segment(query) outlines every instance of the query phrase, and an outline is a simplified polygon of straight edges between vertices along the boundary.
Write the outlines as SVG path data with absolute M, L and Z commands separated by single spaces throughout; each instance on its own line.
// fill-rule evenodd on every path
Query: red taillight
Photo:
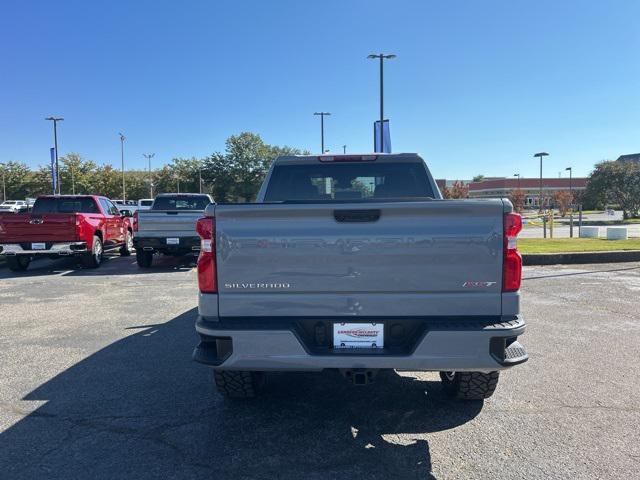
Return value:
M 521 285 L 522 269 L 522 258 L 517 249 L 517 235 L 522 229 L 522 218 L 519 214 L 513 213 L 508 213 L 504 215 L 504 247 L 503 270 L 503 283 L 502 292 L 511 292 L 519 290 Z
M 137 209 L 134 213 L 132 223 L 132 228 L 134 232 L 137 232 L 138 230 L 138 213 Z
M 198 220 L 196 226 L 197 232 L 201 239 L 201 246 L 197 264 L 199 290 L 203 293 L 217 293 L 217 287 L 216 261 L 215 242 L 215 219 L 211 217 L 205 217 Z

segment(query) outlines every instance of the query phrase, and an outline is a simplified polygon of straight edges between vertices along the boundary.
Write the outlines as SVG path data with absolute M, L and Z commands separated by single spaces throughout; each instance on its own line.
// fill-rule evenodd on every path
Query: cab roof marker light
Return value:
M 317 157 L 320 162 L 365 162 L 374 161 L 379 157 L 376 155 L 328 155 L 322 155 Z

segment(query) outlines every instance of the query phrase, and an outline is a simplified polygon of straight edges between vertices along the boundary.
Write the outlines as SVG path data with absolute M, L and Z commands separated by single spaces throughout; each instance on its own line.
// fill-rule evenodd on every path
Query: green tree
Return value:
M 640 209 L 640 164 L 633 162 L 604 161 L 596 165 L 596 166 L 590 177 L 585 197 L 600 202 L 615 204 L 621 208 L 625 219 L 638 216 Z
M 485 176 L 481 174 L 474 176 L 472 180 L 474 182 L 480 182 L 484 180 Z
M 265 144 L 259 135 L 248 132 L 243 132 L 238 135 L 234 135 L 228 138 L 226 142 L 225 153 L 215 153 L 205 159 L 203 163 L 203 178 L 210 187 L 216 201 L 220 202 L 237 200 L 250 201 L 254 199 L 269 168 L 274 159 L 281 155 L 291 155 L 308 153 L 292 147 L 284 146 L 276 146 Z
M 51 171 L 51 166 L 39 166 L 37 170 L 31 172 L 28 193 L 27 197 L 35 198 L 40 195 L 51 194 L 53 193 L 53 189 Z
M 96 175 L 97 167 L 95 163 L 89 160 L 85 160 L 82 156 L 76 153 L 69 153 L 59 159 L 60 169 L 61 193 L 64 194 L 85 194 L 94 193 L 95 184 L 97 180 Z
M 1 196 L 6 190 L 6 199 L 24 199 L 28 196 L 31 177 L 31 172 L 28 166 L 24 163 L 12 161 L 0 164 L 0 181 L 4 180 L 3 185 L 0 185 L 0 189 L 4 188 L 0 193 Z

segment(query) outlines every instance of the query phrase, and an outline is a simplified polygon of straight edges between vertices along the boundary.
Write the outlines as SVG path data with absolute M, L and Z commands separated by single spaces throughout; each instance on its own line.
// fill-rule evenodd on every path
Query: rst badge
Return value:
M 487 288 L 492 286 L 496 284 L 498 282 L 492 281 L 467 281 L 462 284 L 462 287 L 467 288 Z

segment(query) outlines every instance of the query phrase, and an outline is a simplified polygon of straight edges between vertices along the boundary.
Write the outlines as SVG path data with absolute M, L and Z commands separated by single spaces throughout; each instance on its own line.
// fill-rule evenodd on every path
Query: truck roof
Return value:
M 97 195 L 85 194 L 81 194 L 71 195 L 72 194 L 59 195 L 55 194 L 57 195 L 40 195 L 35 199 L 42 198 L 86 198 L 90 197 L 95 199 L 102 198 L 108 198 L 103 196 Z
M 178 196 L 209 196 L 209 194 L 203 193 L 162 193 L 155 196 L 157 197 Z
M 276 164 L 300 164 L 320 162 L 330 163 L 331 162 L 344 162 L 373 161 L 382 163 L 402 161 L 409 162 L 424 162 L 423 158 L 418 153 L 359 153 L 337 154 L 326 153 L 321 155 L 286 155 L 278 157 L 274 162 Z

